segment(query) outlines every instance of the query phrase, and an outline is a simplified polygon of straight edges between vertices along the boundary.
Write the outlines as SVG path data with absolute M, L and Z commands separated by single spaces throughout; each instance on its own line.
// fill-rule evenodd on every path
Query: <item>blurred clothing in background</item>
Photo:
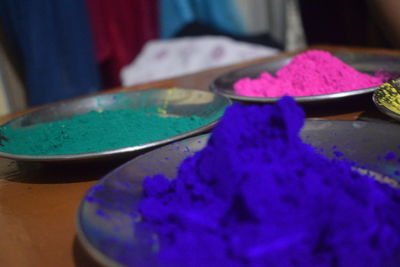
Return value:
M 38 105 L 96 92 L 101 89 L 113 88 L 121 85 L 121 71 L 123 67 L 133 63 L 145 44 L 150 41 L 172 39 L 191 36 L 210 36 L 229 37 L 235 41 L 264 46 L 267 52 L 269 48 L 282 50 L 288 48 L 293 49 L 304 46 L 299 37 L 290 47 L 287 40 L 288 25 L 292 31 L 297 28 L 290 25 L 287 18 L 300 18 L 292 15 L 297 13 L 288 11 L 297 0 L 123 0 L 2 0 L 0 4 L 0 22 L 4 29 L 7 40 L 14 52 L 14 56 L 19 63 L 29 105 Z M 228 64 L 239 59 L 222 60 L 217 57 L 208 61 L 194 62 L 197 57 L 192 57 L 193 65 L 199 66 L 203 69 L 217 66 L 216 62 Z M 178 63 L 165 69 L 158 69 L 159 72 L 184 74 Z M 225 52 L 232 51 L 233 42 L 227 40 Z M 300 25 L 297 29 L 301 29 L 301 21 L 297 19 L 292 25 Z M 158 77 L 167 77 L 159 73 Z M 214 46 L 212 41 L 208 47 Z
M 17 60 L 21 63 L 23 80 L 27 91 L 28 105 L 37 105 L 60 100 L 98 91 L 100 87 L 99 77 L 95 60 L 85 4 L 82 0 L 1 0 L 0 5 L 0 22 L 3 26 L 6 38 L 16 53 Z
M 258 58 L 275 55 L 283 50 L 291 50 L 305 48 L 304 36 L 296 0 L 194 0 L 190 1 L 184 0 L 159 0 L 159 18 L 160 39 L 148 42 L 140 53 L 130 64 L 125 66 L 120 73 L 123 86 L 130 86 L 136 84 L 169 78 Z
M 95 52 L 97 61 L 101 75 L 104 88 L 109 88 L 116 87 L 121 85 L 120 76 L 120 71 L 122 67 L 130 63 L 138 54 L 145 43 L 150 40 L 158 38 L 158 17 L 157 0 L 85 0 L 88 6 L 90 23 L 94 39 Z
M 378 30 L 381 17 L 367 3 L 382 3 L 382 0 L 339 0 L 331 1 L 309 0 L 56 0 L 1 0 L 0 5 L 0 25 L 4 30 L 4 36 L 20 69 L 15 72 L 21 74 L 29 105 L 37 105 L 96 92 L 100 90 L 147 81 L 150 77 L 140 77 L 152 69 L 152 79 L 162 79 L 207 69 L 284 51 L 291 51 L 305 48 L 307 44 L 330 44 L 389 47 L 388 36 Z M 248 53 L 246 57 L 241 57 L 239 52 L 235 57 L 233 51 L 243 51 L 243 46 L 263 53 Z M 200 49 L 195 42 L 200 42 L 204 49 Z M 0 63 L 0 73 L 4 68 L 4 64 Z M 170 51 L 167 56 L 159 51 Z
M 11 56 L 10 46 L 5 44 L 8 42 L 5 39 L 4 32 L 0 26 L 0 115 L 6 114 L 10 112 L 21 111 L 27 107 L 27 102 L 25 90 L 22 84 L 21 80 L 20 75 L 17 71 L 17 63 Z
M 160 26 L 160 38 L 169 38 L 185 36 L 218 35 L 228 36 L 237 40 L 256 43 L 286 50 L 291 50 L 304 48 L 305 44 L 303 36 L 302 25 L 297 0 L 221 0 L 217 1 L 211 0 L 194 0 L 190 1 L 182 0 L 159 0 Z

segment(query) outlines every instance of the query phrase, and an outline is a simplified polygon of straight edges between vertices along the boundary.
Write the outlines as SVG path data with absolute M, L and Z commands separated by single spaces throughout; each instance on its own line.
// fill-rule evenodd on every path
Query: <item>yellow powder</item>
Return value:
M 385 83 L 378 88 L 375 93 L 375 99 L 377 104 L 385 107 L 395 113 L 400 114 L 400 94 L 396 87 L 397 86 L 399 85 L 399 81 L 392 81 L 392 85 L 391 83 Z

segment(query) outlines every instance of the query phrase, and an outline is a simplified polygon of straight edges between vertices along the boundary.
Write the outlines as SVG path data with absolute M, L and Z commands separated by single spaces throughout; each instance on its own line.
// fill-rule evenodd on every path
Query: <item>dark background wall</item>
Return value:
M 384 35 L 380 24 L 380 20 L 379 16 L 375 14 L 373 8 L 369 5 L 367 0 L 299 0 L 303 24 L 308 44 L 325 44 L 348 45 L 391 48 L 390 38 Z

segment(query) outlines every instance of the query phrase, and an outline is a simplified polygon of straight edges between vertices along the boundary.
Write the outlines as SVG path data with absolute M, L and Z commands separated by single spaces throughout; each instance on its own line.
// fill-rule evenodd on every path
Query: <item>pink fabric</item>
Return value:
M 277 72 L 275 77 L 266 72 L 261 74 L 259 78 L 254 79 L 244 78 L 238 81 L 234 85 L 235 94 L 254 97 L 280 97 L 284 95 L 295 96 L 306 96 L 328 94 L 367 88 L 373 87 L 381 84 L 385 79 L 384 75 L 372 76 L 359 72 L 355 69 L 349 66 L 336 57 L 332 56 L 329 52 L 317 50 L 310 50 L 294 57 L 292 61 Z

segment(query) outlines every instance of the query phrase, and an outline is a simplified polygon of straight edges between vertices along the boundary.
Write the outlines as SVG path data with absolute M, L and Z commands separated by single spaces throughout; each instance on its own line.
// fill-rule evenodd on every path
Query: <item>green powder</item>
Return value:
M 140 145 L 178 135 L 195 129 L 205 125 L 218 118 L 220 114 L 215 115 L 211 118 L 205 118 L 194 116 L 189 117 L 169 116 L 162 115 L 158 113 L 157 107 L 147 107 L 149 108 L 137 110 L 129 109 L 93 111 L 83 114 L 75 115 L 73 118 L 15 128 L 9 125 L 0 127 L 0 132 L 3 137 L 1 141 L 0 151 L 16 154 L 33 155 L 52 155 L 73 154 L 95 152 Z

